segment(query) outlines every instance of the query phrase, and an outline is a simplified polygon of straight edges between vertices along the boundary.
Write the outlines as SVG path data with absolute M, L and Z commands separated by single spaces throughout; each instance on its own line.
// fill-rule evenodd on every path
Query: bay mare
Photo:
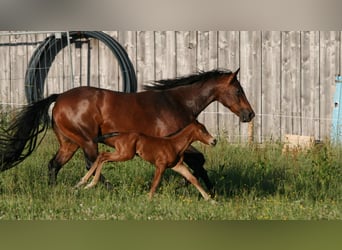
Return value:
M 0 134 L 0 170 L 4 171 L 17 165 L 30 155 L 39 144 L 38 135 L 46 132 L 50 122 L 48 111 L 51 104 L 55 102 L 52 112 L 52 126 L 59 143 L 59 149 L 50 161 L 48 165 L 50 184 L 56 184 L 57 175 L 60 170 L 72 157 L 80 147 L 84 153 L 87 170 L 94 163 L 98 155 L 98 144 L 93 141 L 95 137 L 115 131 L 133 131 L 152 136 L 167 136 L 175 133 L 196 119 L 201 112 L 212 102 L 218 101 L 239 117 L 241 122 L 248 122 L 252 120 L 255 114 L 248 101 L 237 77 L 239 69 L 234 72 L 223 70 L 216 70 L 196 73 L 188 76 L 172 79 L 156 81 L 153 85 L 145 86 L 145 91 L 134 93 L 125 93 L 92 87 L 80 87 L 72 89 L 60 94 L 53 94 L 46 98 L 27 106 L 13 119 L 8 128 L 3 129 Z M 194 176 L 202 179 L 210 193 L 214 188 L 203 166 L 205 161 L 203 154 L 192 146 L 184 154 L 184 161 L 194 172 Z M 105 181 L 102 175 L 100 180 Z

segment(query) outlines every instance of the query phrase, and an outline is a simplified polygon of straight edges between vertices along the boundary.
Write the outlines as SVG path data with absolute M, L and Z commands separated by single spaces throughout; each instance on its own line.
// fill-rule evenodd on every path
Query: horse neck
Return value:
M 183 108 L 193 115 L 195 119 L 211 102 L 216 100 L 213 81 L 208 80 L 208 81 L 200 83 L 195 83 L 191 85 L 184 86 L 177 88 L 171 90 L 170 93 L 173 97 L 175 99 L 181 104 Z
M 191 143 L 195 141 L 193 136 L 194 128 L 191 126 L 193 125 L 189 125 L 183 129 L 178 133 L 168 138 L 172 141 L 172 142 L 177 152 L 182 153 L 191 145 Z

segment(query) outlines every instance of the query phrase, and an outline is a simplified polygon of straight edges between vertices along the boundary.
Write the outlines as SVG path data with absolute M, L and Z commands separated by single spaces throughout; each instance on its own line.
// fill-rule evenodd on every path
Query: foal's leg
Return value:
M 104 163 L 108 162 L 123 161 L 129 160 L 133 158 L 135 156 L 135 152 L 131 150 L 127 150 L 122 153 L 121 153 L 118 148 L 115 152 L 108 152 L 100 153 L 92 166 L 83 178 L 81 178 L 80 182 L 75 186 L 79 187 L 85 184 L 86 184 L 89 179 L 94 173 L 96 171 L 95 175 L 92 181 L 85 188 L 87 189 L 92 187 L 96 185 L 100 179 L 101 175 L 101 171 Z
M 88 171 L 81 179 L 77 184 L 75 187 L 76 188 L 78 188 L 86 184 L 89 179 L 93 174 L 97 168 L 99 164 L 99 162 L 97 159 Z
M 204 168 L 203 166 L 205 162 L 205 159 L 203 154 L 195 148 L 191 146 L 185 151 L 184 156 L 184 162 L 194 171 L 193 175 L 198 178 L 201 178 L 206 186 L 209 192 L 212 197 L 214 196 L 214 189 L 212 184 L 208 176 L 207 172 Z
M 96 167 L 95 166 L 96 171 L 95 175 L 91 183 L 89 183 L 86 187 L 86 189 L 95 186 L 98 182 L 100 178 L 102 168 L 104 163 L 108 162 L 112 162 L 125 161 L 132 159 L 135 155 L 135 151 L 128 149 L 127 149 L 123 152 L 118 150 L 121 150 L 119 149 L 113 153 L 108 152 L 100 153 L 95 163 Z
M 207 194 L 204 189 L 203 189 L 198 181 L 182 163 L 180 163 L 171 169 L 174 170 L 174 171 L 179 173 L 183 176 L 191 183 L 194 185 L 201 194 L 205 200 L 209 200 L 210 199 L 210 195 Z
M 165 170 L 165 166 L 163 165 L 156 165 L 156 168 L 153 180 L 151 186 L 150 192 L 149 193 L 149 197 L 150 201 L 152 199 L 155 192 L 160 182 L 162 174 L 163 174 Z
M 97 144 L 93 149 L 89 149 L 85 150 L 84 148 L 84 153 L 86 165 L 86 169 L 89 171 L 93 165 L 97 158 L 98 154 L 98 149 Z M 113 185 L 107 180 L 106 179 L 101 173 L 100 176 L 100 182 L 104 184 L 107 189 L 112 189 Z

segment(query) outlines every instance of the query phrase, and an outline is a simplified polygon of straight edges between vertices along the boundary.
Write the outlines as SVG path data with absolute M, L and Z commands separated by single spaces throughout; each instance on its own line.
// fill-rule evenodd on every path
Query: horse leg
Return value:
M 96 160 L 98 156 L 98 148 L 97 144 L 93 143 L 89 146 L 84 148 L 83 150 L 85 158 L 86 165 L 86 169 L 89 171 L 93 165 Z M 113 185 L 101 174 L 99 178 L 101 183 L 103 183 L 108 190 L 111 190 L 113 187 Z
M 149 199 L 152 200 L 154 194 L 160 182 L 161 178 L 162 175 L 165 170 L 165 167 L 162 165 L 156 165 L 156 168 L 153 180 L 151 186 L 149 194 Z
M 210 195 L 207 194 L 198 181 L 190 172 L 182 163 L 178 164 L 174 167 L 171 169 L 180 174 L 187 179 L 190 183 L 194 185 L 201 194 L 202 196 L 205 200 L 209 200 L 210 199 Z
M 86 184 L 89 179 L 94 173 L 98 166 L 99 162 L 97 159 L 85 175 L 85 176 L 81 178 L 81 179 L 77 184 L 75 187 L 76 188 L 78 188 Z
M 60 170 L 64 164 L 66 164 L 72 157 L 76 151 L 79 147 L 78 145 L 67 141 L 63 141 L 61 144 L 59 149 L 55 156 L 50 160 L 48 167 L 49 171 L 48 172 L 48 181 L 49 185 L 55 185 L 57 182 L 57 175 Z
M 117 150 L 113 153 L 109 152 L 104 152 L 99 154 L 95 162 L 88 172 L 81 180 L 77 186 L 84 185 L 95 171 L 95 175 L 92 181 L 85 188 L 87 189 L 92 187 L 96 185 L 101 179 L 101 171 L 104 164 L 104 163 L 109 162 L 124 161 L 132 159 L 135 155 L 135 151 L 132 149 L 128 149 L 124 151 L 123 150 L 121 154 L 120 152 L 122 151 Z
M 203 166 L 205 162 L 205 159 L 203 154 L 193 147 L 191 145 L 188 150 L 184 152 L 184 162 L 194 171 L 193 174 L 197 179 L 201 178 L 206 186 L 211 196 L 213 197 L 215 192 L 212 184 L 208 176 L 207 172 L 204 168 Z

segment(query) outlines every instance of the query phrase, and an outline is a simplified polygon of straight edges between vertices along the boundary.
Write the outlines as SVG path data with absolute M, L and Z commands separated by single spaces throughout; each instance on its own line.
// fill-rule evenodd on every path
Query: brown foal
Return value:
M 115 147 L 115 152 L 106 152 L 100 153 L 91 168 L 75 187 L 79 187 L 87 183 L 92 174 L 96 171 L 94 178 L 85 188 L 89 188 L 95 186 L 99 180 L 102 167 L 105 162 L 126 161 L 132 159 L 136 154 L 145 160 L 155 165 L 156 169 L 149 194 L 149 198 L 152 199 L 157 187 L 160 182 L 162 174 L 167 168 L 171 168 L 176 172 L 180 173 L 184 177 L 197 188 L 205 200 L 209 200 L 210 197 L 201 186 L 199 182 L 191 173 L 183 163 L 184 151 L 196 140 L 208 145 L 216 145 L 216 139 L 211 136 L 203 124 L 199 123 L 198 121 L 194 121 L 177 133 L 169 137 L 155 137 L 149 136 L 139 133 L 127 133 L 129 132 L 107 134 L 101 137 L 97 138 L 97 140 L 105 140 L 106 144 Z

